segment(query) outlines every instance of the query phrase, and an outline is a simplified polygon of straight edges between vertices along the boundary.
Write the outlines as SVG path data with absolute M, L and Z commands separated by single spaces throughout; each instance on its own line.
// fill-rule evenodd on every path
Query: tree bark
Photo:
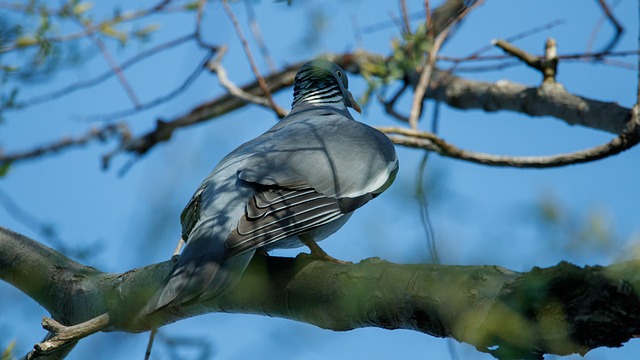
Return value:
M 35 241 L 0 227 L 0 278 L 18 288 L 45 308 L 55 320 L 65 325 L 77 324 L 108 312 L 110 324 L 106 331 L 140 332 L 193 316 L 210 312 L 249 313 L 286 318 L 337 331 L 373 326 L 388 329 L 411 329 L 438 337 L 448 337 L 474 345 L 479 350 L 504 359 L 519 358 L 542 359 L 543 354 L 583 354 L 591 349 L 603 346 L 618 347 L 640 332 L 640 260 L 607 266 L 590 266 L 581 268 L 565 262 L 546 269 L 536 268 L 523 274 L 495 266 L 458 266 L 425 264 L 403 265 L 390 263 L 376 258 L 364 260 L 357 264 L 344 265 L 310 259 L 302 255 L 294 258 L 256 256 L 235 288 L 223 296 L 177 308 L 165 309 L 141 320 L 135 316 L 171 270 L 171 260 L 118 274 L 105 273 L 78 263 Z

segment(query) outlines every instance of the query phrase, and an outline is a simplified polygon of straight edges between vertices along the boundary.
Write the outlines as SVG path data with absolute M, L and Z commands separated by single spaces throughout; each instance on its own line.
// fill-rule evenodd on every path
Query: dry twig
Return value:
M 549 38 L 546 43 L 545 48 L 545 57 L 541 57 L 535 56 L 523 50 L 504 40 L 494 40 L 493 44 L 513 56 L 522 61 L 529 66 L 540 71 L 543 75 L 543 83 L 551 83 L 555 82 L 555 78 L 557 71 L 558 58 L 557 53 L 557 46 L 556 42 L 553 38 Z
M 611 23 L 615 30 L 615 31 L 611 39 L 604 48 L 600 51 L 605 53 L 611 51 L 616 45 L 624 32 L 624 28 L 615 17 L 611 9 L 611 8 L 616 6 L 622 1 L 618 0 L 610 6 L 607 4 L 606 0 L 597 0 L 603 12 L 603 18 L 597 22 L 594 26 L 588 42 L 586 53 L 590 52 L 593 47 L 593 43 L 595 42 L 596 36 L 600 30 L 605 20 L 607 20 Z
M 271 105 L 267 99 L 263 97 L 254 95 L 244 91 L 228 79 L 227 73 L 221 63 L 223 57 L 226 52 L 226 47 L 222 47 L 215 58 L 208 62 L 206 66 L 212 72 L 216 73 L 220 82 L 230 94 L 248 103 L 252 103 L 271 109 Z
M 70 326 L 65 326 L 50 318 L 43 318 L 42 323 L 42 327 L 54 335 L 45 341 L 34 345 L 34 350 L 27 355 L 27 359 L 34 359 L 62 348 L 83 338 L 105 329 L 110 325 L 110 318 L 108 312 L 80 324 Z
M 568 153 L 549 156 L 528 156 L 524 157 L 499 155 L 479 153 L 461 149 L 447 142 L 430 132 L 424 132 L 409 128 L 391 127 L 378 127 L 379 130 L 387 134 L 394 143 L 399 145 L 432 151 L 444 156 L 486 165 L 499 166 L 506 166 L 524 168 L 548 168 L 589 162 L 605 158 L 622 152 L 640 143 L 640 118 L 637 105 L 632 110 L 627 127 L 623 133 L 609 142 L 589 149 Z
M 427 55 L 426 63 L 423 67 L 420 78 L 416 87 L 415 87 L 411 110 L 410 112 L 409 121 L 410 127 L 417 130 L 417 125 L 418 119 L 422 111 L 422 105 L 427 88 L 437 59 L 437 55 L 443 43 L 448 36 L 450 31 L 453 26 L 461 21 L 469 12 L 482 3 L 482 1 L 476 1 L 471 5 L 466 7 L 439 32 L 434 41 L 430 50 Z
M 115 123 L 109 124 L 99 129 L 91 129 L 89 132 L 82 136 L 74 138 L 68 137 L 47 145 L 39 146 L 27 151 L 10 154 L 0 154 L 0 166 L 9 163 L 30 159 L 38 158 L 46 154 L 55 153 L 73 147 L 84 145 L 95 139 L 104 141 L 112 137 L 118 137 L 121 143 L 126 143 L 132 137 L 128 126 L 124 123 Z
M 237 35 L 242 45 L 253 72 L 265 96 L 269 104 L 271 109 L 275 111 L 278 117 L 283 118 L 288 113 L 274 102 L 274 101 L 270 91 L 264 79 L 258 69 L 251 51 L 237 19 L 231 9 L 227 1 L 228 0 L 222 0 L 222 4 L 234 27 Z

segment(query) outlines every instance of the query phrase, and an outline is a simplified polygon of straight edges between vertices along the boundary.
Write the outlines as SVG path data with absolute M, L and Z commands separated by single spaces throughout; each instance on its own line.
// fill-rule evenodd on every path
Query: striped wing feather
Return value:
M 305 189 L 295 190 L 276 188 L 257 190 L 247 204 L 246 211 L 239 221 L 237 227 L 231 234 L 224 244 L 228 250 L 227 256 L 231 257 L 256 248 L 262 247 L 283 239 L 303 233 L 326 224 L 343 216 L 345 213 L 340 204 L 339 200 L 326 197 L 309 188 Z

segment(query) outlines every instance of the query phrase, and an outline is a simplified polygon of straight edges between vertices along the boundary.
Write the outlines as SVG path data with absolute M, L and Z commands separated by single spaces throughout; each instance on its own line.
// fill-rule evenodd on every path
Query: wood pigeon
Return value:
M 316 243 L 338 230 L 349 218 L 354 211 L 387 189 L 394 180 L 398 169 L 398 161 L 394 146 L 386 135 L 371 127 L 354 120 L 346 107 L 361 111 L 348 89 L 348 79 L 343 69 L 330 61 L 318 59 L 304 64 L 297 72 L 294 83 L 294 97 L 291 113 L 262 135 L 243 144 L 223 158 L 199 187 L 181 214 L 182 237 L 187 244 L 163 286 L 148 302 L 139 315 L 147 315 L 167 306 L 178 306 L 197 299 L 210 299 L 229 289 L 235 284 L 257 250 L 267 251 L 278 248 L 290 248 L 307 245 L 314 256 L 334 261 Z

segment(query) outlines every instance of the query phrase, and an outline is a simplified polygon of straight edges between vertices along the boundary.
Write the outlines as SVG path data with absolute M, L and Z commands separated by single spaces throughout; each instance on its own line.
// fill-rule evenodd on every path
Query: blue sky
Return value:
M 549 170 L 523 170 L 486 167 L 432 155 L 429 161 L 427 182 L 434 185 L 429 208 L 441 261 L 446 264 L 491 264 L 525 272 L 533 266 L 552 266 L 565 259 L 578 264 L 607 264 L 638 255 L 640 233 L 637 184 L 640 177 L 640 151 L 636 148 L 614 157 L 594 163 Z M 117 173 L 131 158 L 120 154 L 107 172 L 100 169 L 100 158 L 117 144 L 97 144 L 16 165 L 8 176 L 0 179 L 0 190 L 42 223 L 53 225 L 58 236 L 70 247 L 93 246 L 93 255 L 80 261 L 112 273 L 168 259 L 180 233 L 179 213 L 201 181 L 224 155 L 243 142 L 265 131 L 276 120 L 272 113 L 252 105 L 210 122 L 176 132 L 173 138 L 136 162 L 123 177 Z M 366 329 L 337 333 L 286 320 L 250 315 L 210 314 L 163 327 L 154 358 L 171 359 L 165 339 L 189 337 L 208 347 L 216 359 L 264 358 L 266 353 L 299 359 L 403 358 L 450 359 L 450 345 L 461 358 L 490 359 L 472 347 L 414 332 Z M 390 20 L 389 13 L 399 14 L 396 1 L 296 1 L 294 6 L 264 0 L 252 3 L 266 42 L 278 67 L 324 53 L 350 51 L 362 46 L 375 53 L 389 54 L 391 40 L 399 35 L 397 27 L 363 33 L 360 43 L 354 35 L 352 20 L 362 27 Z M 376 256 L 398 263 L 414 263 L 428 260 L 427 247 L 413 190 L 421 151 L 399 148 L 401 170 L 393 188 L 357 212 L 343 229 L 320 245 L 334 257 L 354 261 Z M 515 43 L 525 50 L 539 54 L 547 37 L 556 38 L 560 54 L 585 52 L 593 28 L 602 16 L 595 2 L 493 0 L 474 11 L 440 53 L 449 56 L 464 56 L 490 43 L 491 39 L 507 37 L 561 18 L 565 23 Z M 502 154 L 535 155 L 572 151 L 606 143 L 613 135 L 570 126 L 551 118 L 533 118 L 506 112 L 463 111 L 442 107 L 440 123 L 441 137 L 465 149 Z M 131 107 L 119 83 L 113 78 L 98 87 L 20 111 L 7 112 L 0 128 L 0 145 L 7 152 L 22 150 L 66 136 L 77 136 L 102 123 L 87 121 L 87 116 Z M 558 79 L 571 93 L 632 107 L 636 95 L 637 77 L 633 70 L 576 62 L 560 62 Z M 618 240 L 604 252 L 585 247 L 567 251 L 562 236 L 552 236 L 541 228 L 533 212 L 539 199 L 554 199 L 577 220 L 597 214 Z M 141 99 L 151 99 L 179 85 L 205 54 L 190 44 L 127 70 L 126 75 Z M 0 282 L 0 349 L 16 338 L 19 356 L 45 335 L 39 324 L 46 312 L 34 302 L 8 285 Z M 156 108 L 125 119 L 137 135 L 152 128 L 157 118 L 170 119 L 224 92 L 214 75 L 203 74 L 185 93 Z M 223 63 L 233 81 L 240 85 L 253 80 L 239 42 L 219 2 L 208 5 L 203 30 L 208 42 L 230 46 Z M 82 341 L 68 359 L 143 358 L 147 334 L 100 333 Z M 61 71 L 49 82 L 23 86 L 24 96 L 41 94 L 107 70 L 104 60 L 96 53 L 86 64 Z M 522 65 L 497 72 L 459 74 L 473 79 L 491 81 L 504 79 L 532 86 L 540 84 L 540 75 Z M 628 28 L 617 50 L 636 50 L 637 6 L 628 0 L 615 7 L 615 15 Z M 153 39 L 159 41 L 190 32 L 193 16 L 180 15 L 150 18 L 163 26 Z M 631 341 L 621 349 L 592 351 L 586 359 L 638 358 L 639 341 Z M 44 237 L 0 207 L 0 225 L 40 240 Z M 357 119 L 372 125 L 398 125 L 385 117 L 379 105 L 371 104 Z M 315 44 L 304 39 L 311 17 L 321 11 L 325 23 Z M 120 61 L 151 45 L 133 43 L 121 50 L 114 46 L 114 53 Z M 610 38 L 611 27 L 604 23 L 593 48 L 598 49 Z M 293 96 L 290 88 L 275 95 L 276 102 L 287 109 Z M 366 89 L 363 80 L 351 75 L 350 86 L 356 98 Z M 244 3 L 231 4 L 248 35 Z M 181 346 L 178 353 L 195 360 L 198 346 Z M 412 11 L 421 11 L 423 1 L 406 1 Z M 112 4 L 101 3 L 91 11 L 110 11 Z M 405 97 L 399 104 L 407 113 L 411 102 Z M 267 68 L 259 58 L 259 66 L 266 74 Z M 635 57 L 621 58 L 633 64 Z

